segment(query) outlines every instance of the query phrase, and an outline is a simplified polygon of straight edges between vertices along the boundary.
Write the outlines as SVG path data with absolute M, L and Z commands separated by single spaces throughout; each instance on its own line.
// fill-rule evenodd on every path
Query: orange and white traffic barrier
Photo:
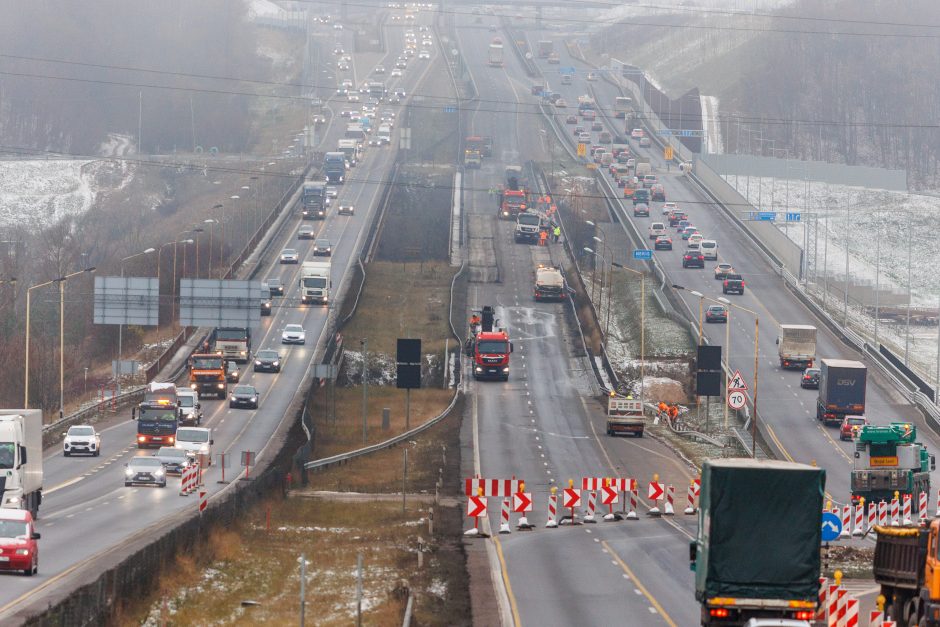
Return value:
M 899 526 L 900 522 L 900 513 L 899 500 L 896 496 L 895 498 L 891 499 L 890 508 L 890 526 Z
M 888 507 L 886 501 L 882 500 L 878 504 L 878 524 L 881 526 L 886 526 L 888 523 Z
M 654 473 L 652 481 L 648 485 L 648 499 L 651 503 L 651 505 L 648 509 L 647 514 L 653 516 L 662 516 L 659 506 L 659 502 L 664 496 L 665 490 L 665 486 L 658 481 L 659 475 Z
M 638 494 L 638 490 L 635 488 L 629 491 L 629 498 L 630 508 L 625 518 L 629 520 L 638 520 L 637 508 Z
M 583 517 L 582 521 L 585 523 L 597 523 L 595 515 L 596 509 L 596 491 L 592 490 L 588 492 L 588 505 L 587 514 Z
M 868 510 L 867 531 L 871 531 L 877 523 L 878 517 L 878 507 L 877 503 L 873 502 L 868 502 Z
M 845 606 L 845 614 L 844 619 L 842 622 L 842 627 L 859 627 L 859 600 L 846 594 L 847 600 Z
M 928 516 L 928 495 L 926 491 L 921 491 L 919 494 L 918 506 L 919 504 L 918 518 L 921 524 L 925 524 Z
M 511 533 L 510 520 L 510 498 L 504 498 L 502 502 L 501 513 L 501 521 L 499 531 L 500 534 L 506 534 Z
M 936 517 L 940 517 L 940 490 L 938 490 L 937 497 L 936 505 L 935 514 Z
M 851 537 L 852 511 L 850 505 L 843 505 L 841 514 L 842 528 L 840 533 L 840 537 Z
M 669 484 L 666 489 L 666 497 L 665 501 L 663 515 L 674 515 L 674 486 L 671 484 Z
M 558 528 L 557 515 L 557 488 L 552 486 L 548 504 L 548 519 L 545 526 L 548 528 Z
M 902 501 L 902 524 L 907 526 L 912 524 L 912 494 L 904 494 Z
M 684 511 L 684 514 L 689 515 L 694 515 L 696 512 L 695 503 L 696 489 L 696 485 L 695 481 L 691 482 L 690 483 L 687 494 L 687 506 Z
M 828 605 L 828 578 L 824 577 L 819 577 L 818 605 L 815 616 L 816 620 L 825 621 Z
M 852 532 L 852 536 L 863 536 L 865 532 L 864 527 L 864 520 L 865 522 L 864 514 L 865 510 L 864 505 L 864 501 L 859 502 L 861 503 L 855 505 L 854 526 Z

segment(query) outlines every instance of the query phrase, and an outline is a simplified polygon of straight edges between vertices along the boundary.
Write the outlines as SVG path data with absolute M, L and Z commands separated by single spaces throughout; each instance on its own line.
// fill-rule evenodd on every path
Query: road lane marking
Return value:
M 677 627 L 676 624 L 652 594 L 647 590 L 629 567 L 617 553 L 612 548 L 606 541 L 602 541 L 602 545 L 608 550 L 610 555 L 614 558 L 623 571 L 630 577 L 635 584 L 635 592 L 644 596 L 659 613 L 665 622 L 672 627 Z
M 47 496 L 52 493 L 59 490 L 70 486 L 83 480 L 87 475 L 83 475 L 64 482 L 47 490 L 44 490 L 44 494 Z

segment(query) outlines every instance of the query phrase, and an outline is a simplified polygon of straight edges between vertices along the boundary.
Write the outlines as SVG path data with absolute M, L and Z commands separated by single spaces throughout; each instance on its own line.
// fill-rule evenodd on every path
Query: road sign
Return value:
M 577 146 L 577 156 L 580 157 L 585 157 L 586 155 L 586 149 L 587 147 L 585 143 L 581 143 L 579 142 Z
M 650 260 L 652 257 L 652 250 L 648 249 L 635 249 L 633 252 L 634 259 L 641 260 Z
M 455 106 L 450 105 L 448 106 L 444 106 L 443 108 L 443 112 L 446 113 L 456 113 L 457 111 L 457 107 Z
M 562 67 L 558 70 L 560 74 L 565 74 L 572 75 L 576 73 L 576 68 L 574 67 Z
M 470 496 L 468 500 L 467 513 L 468 517 L 472 517 L 477 518 L 486 515 L 487 509 L 487 497 L 479 496 Z
M 801 222 L 801 212 L 789 212 L 785 214 L 785 218 L 787 222 Z
M 742 409 L 746 403 L 746 395 L 741 390 L 732 390 L 727 396 L 727 402 L 730 408 L 736 410 Z
M 671 136 L 675 133 L 670 129 L 662 128 L 664 129 L 659 129 L 657 130 L 657 134 L 661 136 Z
M 593 163 L 589 163 L 585 165 L 588 170 L 596 170 L 597 168 L 597 164 Z
M 563 508 L 573 508 L 581 506 L 581 491 L 573 488 L 566 488 L 563 493 Z
M 524 493 L 521 492 L 513 494 L 513 511 L 519 513 L 532 511 L 533 507 L 532 496 L 530 493 Z
M 839 539 L 842 529 L 842 522 L 840 518 L 837 514 L 830 512 L 822 512 L 822 542 L 829 542 Z
M 608 486 L 604 486 L 601 490 L 601 501 L 603 505 L 610 505 L 614 504 L 618 502 L 618 492 L 613 488 Z
M 648 489 L 648 498 L 653 501 L 657 501 L 663 498 L 664 493 L 664 489 L 663 484 L 656 482 L 650 482 Z
M 664 159 L 668 161 L 672 161 L 674 157 L 674 148 L 670 145 L 666 145 L 664 148 Z
M 774 221 L 776 218 L 776 212 L 770 211 L 771 212 L 764 211 L 760 211 L 762 212 L 757 212 L 756 217 L 757 221 Z
M 728 390 L 731 391 L 735 390 L 746 391 L 748 388 L 739 370 L 736 370 L 734 374 L 728 384 Z

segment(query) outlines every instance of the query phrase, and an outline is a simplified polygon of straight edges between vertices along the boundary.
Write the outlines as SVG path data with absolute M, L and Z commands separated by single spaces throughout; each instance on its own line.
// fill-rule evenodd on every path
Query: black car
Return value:
M 279 278 L 269 278 L 267 281 L 268 287 L 272 296 L 284 296 L 284 285 Z
M 727 274 L 723 282 L 723 294 L 736 293 L 742 295 L 744 294 L 745 287 L 745 283 L 742 276 L 739 274 Z
M 645 203 L 641 202 L 639 203 L 635 203 L 633 209 L 633 213 L 634 217 L 649 217 L 650 213 L 649 206 Z
M 255 409 L 259 408 L 259 395 L 257 391 L 253 386 L 247 385 L 238 385 L 232 391 L 230 395 L 229 407 L 234 408 L 245 407 Z
M 804 370 L 801 380 L 801 387 L 805 389 L 818 389 L 820 381 L 820 368 L 808 368 Z
M 636 205 L 642 203 L 647 205 L 651 202 L 651 198 L 650 193 L 648 189 L 639 188 L 634 191 L 633 200 L 633 204 Z
M 727 309 L 722 305 L 709 305 L 705 311 L 705 322 L 710 323 L 714 322 L 727 323 L 728 319 Z
M 237 383 L 240 378 L 240 373 L 238 364 L 234 361 L 226 361 L 226 378 L 227 382 L 232 383 Z
M 683 268 L 690 268 L 695 267 L 700 268 L 704 268 L 704 257 L 700 251 L 694 250 L 687 250 L 683 256 L 682 265 Z
M 152 456 L 157 459 L 163 464 L 166 474 L 172 474 L 181 475 L 184 469 L 188 467 L 193 462 L 193 458 L 189 457 L 185 450 L 172 447 L 162 447 Z
M 254 372 L 272 372 L 279 373 L 281 370 L 281 357 L 277 351 L 273 350 L 261 350 L 256 353 L 253 368 Z
M 125 486 L 130 486 L 140 484 L 155 485 L 161 488 L 165 488 L 167 483 L 165 467 L 161 461 L 153 457 L 148 457 L 139 456 L 132 458 L 125 466 L 125 478 L 124 482 Z
M 315 240 L 313 248 L 313 256 L 331 256 L 332 246 L 330 240 L 323 238 Z

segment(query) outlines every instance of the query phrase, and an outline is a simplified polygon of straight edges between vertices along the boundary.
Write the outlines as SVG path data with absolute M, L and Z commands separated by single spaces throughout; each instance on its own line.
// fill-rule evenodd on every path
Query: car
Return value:
M 341 62 L 337 64 L 337 69 L 340 71 L 347 71 L 350 69 L 350 65 L 345 62 Z
M 333 29 L 336 30 L 343 30 L 343 25 L 338 23 L 336 23 L 333 25 Z
M 235 386 L 230 394 L 229 403 L 229 408 L 243 408 L 258 409 L 259 405 L 259 395 L 257 390 L 254 386 L 242 384 Z
M 645 134 L 643 130 L 639 128 L 634 128 L 631 132 L 631 138 L 636 139 L 642 138 Z
M 555 107 L 560 108 L 567 108 L 567 104 L 566 100 L 562 98 L 557 98 L 554 103 Z
M 167 475 L 181 475 L 183 471 L 193 463 L 193 459 L 185 453 L 187 451 L 173 447 L 164 446 L 159 448 L 153 457 L 159 460 L 163 465 Z
M 386 70 L 384 66 L 380 65 L 376 66 L 373 73 L 376 74 L 385 74 Z
M 237 383 L 240 378 L 240 371 L 238 363 L 234 361 L 230 360 L 226 362 L 226 381 L 230 383 Z
M 101 448 L 101 438 L 93 426 L 87 425 L 73 425 L 63 435 L 64 439 L 63 444 L 63 453 L 65 457 L 81 453 L 99 457 Z
M 344 87 L 339 87 L 336 91 L 336 95 L 341 96 L 347 96 L 348 93 L 348 89 Z M 349 112 L 342 112 L 343 117 L 348 117 L 348 115 L 344 115 Z
M 598 131 L 603 131 L 603 124 L 599 121 L 594 121 L 591 125 L 591 131 L 600 132 Z
M 396 67 L 397 68 L 392 69 L 390 73 L 391 78 L 392 77 L 402 77 L 403 75 L 402 71 L 401 69 Z
M 580 126 L 575 126 L 572 132 L 575 137 L 578 137 L 585 132 L 585 128 L 584 127 L 579 125 Z
M 589 143 L 591 140 L 591 134 L 587 132 L 581 132 L 578 137 L 579 142 L 585 143 Z
M 254 372 L 272 372 L 279 373 L 281 370 L 281 355 L 275 350 L 266 349 L 260 350 L 256 353 L 253 368 Z
M 649 147 L 651 146 L 651 142 L 650 138 L 646 137 L 641 137 L 639 140 L 639 146 L 642 147 Z
M 593 72 L 589 72 L 586 77 L 587 82 L 588 81 L 592 81 L 592 82 L 597 80 L 597 75 Z
M 333 54 L 339 56 L 345 54 L 345 53 L 344 49 L 340 47 L 336 47 L 333 51 Z
M 132 458 L 129 462 L 125 464 L 124 481 L 125 486 L 128 487 L 135 485 L 154 485 L 161 488 L 165 488 L 167 483 L 166 476 L 166 471 L 162 462 L 158 459 L 151 456 L 137 456 Z
M 718 260 L 718 245 L 715 240 L 703 239 L 701 242 L 701 248 L 706 259 L 707 260 Z
M 657 178 L 655 174 L 647 174 L 642 177 L 642 183 L 644 188 L 652 190 L 652 186 L 657 183 Z
M 661 236 L 666 234 L 666 229 L 664 223 L 660 222 L 653 222 L 648 229 L 648 238 L 654 240 Z
M 299 255 L 296 249 L 282 249 L 279 261 L 282 264 L 295 264 L 299 263 Z
M 672 238 L 667 235 L 662 235 L 657 237 L 654 243 L 654 250 L 673 250 Z
M 585 109 L 580 112 L 581 117 L 585 120 L 593 120 L 596 118 L 596 114 L 594 110 L 590 109 Z
M 38 572 L 39 553 L 37 540 L 41 539 L 41 534 L 35 531 L 34 520 L 30 511 L 26 510 L 10 508 L 0 508 L 0 570 L 17 571 L 27 576 L 32 576 Z
M 722 280 L 729 274 L 735 273 L 732 264 L 725 262 L 721 262 L 715 267 L 714 271 L 714 275 L 715 279 Z
M 745 286 L 745 282 L 740 274 L 730 273 L 724 277 L 722 290 L 725 295 L 733 292 L 742 295 L 744 294 Z
M 577 116 L 573 115 L 568 115 L 566 118 L 566 124 L 577 124 L 578 120 Z
M 677 211 L 669 214 L 669 226 L 674 227 L 678 227 L 679 223 L 684 220 L 688 221 L 688 215 L 683 211 Z
M 284 285 L 279 278 L 275 277 L 267 278 L 268 287 L 272 296 L 284 296 Z
M 340 215 L 346 215 L 353 216 L 355 210 L 353 205 L 339 205 L 337 212 Z
M 305 344 L 305 330 L 300 324 L 287 324 L 282 333 L 282 344 Z
M 868 425 L 868 421 L 864 416 L 848 415 L 843 420 L 840 426 L 840 440 L 853 440 L 857 435 L 859 430 L 864 426 Z
M 421 50 L 418 54 L 418 59 L 423 60 L 429 60 L 430 58 L 430 52 L 426 50 Z
M 314 256 L 331 256 L 332 249 L 332 245 L 329 239 L 324 238 L 320 238 L 315 240 L 312 252 Z
M 403 101 L 402 100 L 401 96 L 394 94 L 389 97 L 388 102 L 391 104 L 399 104 Z
M 427 46 L 429 46 L 433 45 L 433 41 L 429 38 L 426 38 L 422 40 L 422 45 Z
M 205 465 L 212 465 L 212 461 L 211 448 L 214 443 L 211 428 L 203 427 L 180 427 L 177 432 L 175 447 L 184 451 L 189 457 L 203 456 Z
M 723 323 L 727 323 L 728 319 L 728 313 L 727 308 L 723 305 L 709 305 L 705 311 L 705 322 L 708 323 L 716 322 Z
M 821 371 L 820 368 L 811 367 L 813 368 L 806 368 L 803 373 L 801 379 L 801 388 L 806 389 L 818 389 L 819 387 Z
M 704 258 L 700 251 L 692 250 L 686 250 L 682 260 L 682 268 L 690 268 L 694 267 L 699 268 L 704 268 Z
M 341 85 L 344 88 L 348 89 L 352 89 L 354 85 L 353 81 L 352 80 L 347 78 L 342 80 Z
M 351 93 L 347 95 L 347 101 L 351 103 L 357 103 L 361 100 L 359 95 L 352 93 Z
M 301 225 L 298 230 L 297 235 L 298 239 L 314 239 L 316 235 L 316 229 L 311 225 Z
M 681 233 L 682 240 L 689 240 L 692 235 L 698 233 L 697 227 L 692 225 L 688 225 Z
M 667 215 L 674 211 L 678 211 L 679 209 L 677 202 L 664 202 L 662 209 L 663 215 Z
M 334 186 L 327 186 L 326 189 L 327 198 L 334 199 L 338 197 L 338 189 Z
M 179 424 L 196 425 L 200 424 L 203 417 L 203 414 L 199 400 L 198 392 L 194 389 L 186 388 L 178 388 L 177 393 L 180 411 Z
M 677 233 L 681 235 L 685 228 L 692 223 L 687 219 L 680 219 L 676 225 Z
M 665 202 L 665 190 L 663 185 L 659 183 L 654 183 L 650 188 L 652 200 L 655 201 Z
M 687 238 L 690 244 L 700 244 L 704 241 L 704 237 L 699 232 L 695 231 Z
M 650 213 L 648 204 L 640 202 L 633 205 L 633 213 L 634 217 L 649 217 Z
M 369 139 L 368 144 L 369 147 L 380 147 L 384 145 L 384 143 L 381 138 L 377 137 L 373 137 Z

